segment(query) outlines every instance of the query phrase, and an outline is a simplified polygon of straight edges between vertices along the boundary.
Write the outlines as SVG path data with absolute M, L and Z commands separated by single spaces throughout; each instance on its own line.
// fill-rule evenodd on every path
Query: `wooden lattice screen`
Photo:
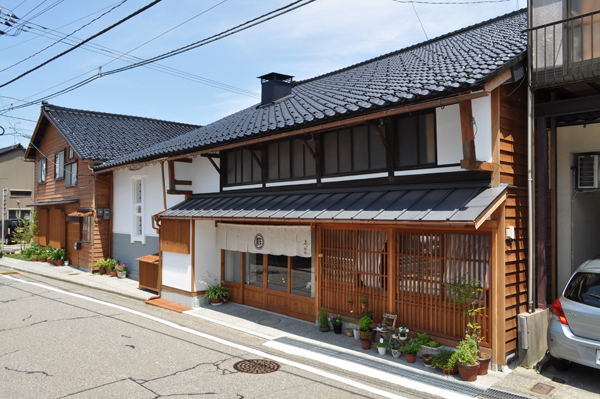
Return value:
M 372 310 L 377 321 L 386 312 L 398 314 L 398 325 L 405 325 L 414 331 L 426 331 L 436 336 L 459 341 L 464 335 L 466 321 L 459 307 L 451 299 L 449 293 L 444 290 L 444 283 L 459 275 L 466 275 L 482 282 L 483 290 L 479 295 L 479 306 L 486 309 L 480 313 L 479 321 L 483 337 L 482 346 L 489 347 L 491 337 L 489 308 L 491 280 L 490 262 L 491 238 L 490 233 L 460 232 L 409 231 L 398 229 L 353 229 L 332 227 L 321 229 L 321 294 L 320 305 L 331 312 L 354 317 L 362 312 L 360 298 L 367 297 L 367 309 Z M 388 248 L 393 248 L 394 270 L 388 267 Z M 388 292 L 388 279 L 392 275 L 394 279 L 394 292 Z M 348 301 L 349 295 L 354 299 L 352 305 Z M 393 308 L 388 310 L 390 300 Z

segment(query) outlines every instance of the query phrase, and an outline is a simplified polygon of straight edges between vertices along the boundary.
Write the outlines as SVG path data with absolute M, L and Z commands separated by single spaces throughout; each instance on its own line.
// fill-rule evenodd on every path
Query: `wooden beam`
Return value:
M 167 191 L 171 191 L 175 190 L 175 179 L 174 162 L 175 161 L 171 160 L 169 162 L 168 160 L 168 165 L 169 185 L 169 190 Z
M 164 162 L 161 162 L 161 168 L 162 182 L 163 200 L 164 205 L 164 209 L 167 209 L 167 201 L 166 192 L 165 179 Z
M 498 208 L 500 206 L 504 204 L 507 198 L 508 194 L 505 188 L 501 195 L 498 196 L 478 217 L 475 221 L 475 228 L 478 229 Z
M 175 159 L 176 162 L 185 163 L 191 163 L 194 161 L 190 158 L 178 158 L 180 159 Z
M 209 153 L 207 154 L 201 154 L 201 157 L 218 158 L 221 158 L 221 154 L 213 153 Z
M 505 298 L 505 256 L 506 246 L 505 242 L 506 212 L 506 207 L 504 202 L 498 209 L 491 218 L 499 224 L 498 228 L 493 230 L 492 237 L 492 255 L 491 259 L 492 295 L 492 326 L 491 330 L 492 356 L 494 364 L 501 365 L 505 365 L 506 353 L 505 331 L 506 327 Z
M 175 185 L 192 185 L 192 181 L 186 180 L 176 180 L 178 179 L 174 180 Z
M 471 161 L 475 161 L 476 159 L 474 136 L 474 129 L 473 127 L 474 123 L 472 113 L 472 106 L 471 99 L 459 102 L 461 127 L 462 140 L 463 156 L 463 160 Z
M 461 160 L 461 168 L 464 169 L 478 171 L 485 171 L 494 172 L 494 170 L 499 169 L 492 163 L 470 160 Z
M 190 190 L 167 190 L 167 193 L 171 195 L 192 195 L 194 191 Z
M 503 84 L 512 77 L 512 73 L 511 69 L 508 69 L 502 73 L 494 78 L 489 82 L 483 84 L 483 90 L 491 92 Z
M 219 174 L 221 173 L 219 166 L 217 166 L 213 159 L 213 157 L 209 155 L 205 155 Z
M 387 141 L 379 129 L 377 125 L 371 124 L 373 125 L 368 125 L 372 127 L 373 127 L 380 140 L 384 146 L 387 151 L 388 148 Z
M 261 161 L 255 153 L 254 150 L 250 150 L 252 149 L 248 150 L 257 164 L 261 169 L 261 170 L 263 169 L 263 165 Z
M 491 134 L 492 154 L 492 165 L 498 165 L 492 171 L 492 187 L 500 187 L 500 176 L 501 172 L 500 165 L 500 95 L 500 89 L 496 88 L 491 95 L 491 104 L 492 130 Z
M 301 141 L 307 149 L 315 161 L 315 162 L 318 161 L 317 156 L 306 140 L 302 139 L 301 140 Z

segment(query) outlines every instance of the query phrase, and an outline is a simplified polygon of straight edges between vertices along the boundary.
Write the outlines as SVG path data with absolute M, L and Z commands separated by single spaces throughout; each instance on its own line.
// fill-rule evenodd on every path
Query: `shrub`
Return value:
M 324 328 L 328 327 L 329 325 L 328 313 L 322 308 L 319 311 L 318 315 L 318 319 L 319 327 Z

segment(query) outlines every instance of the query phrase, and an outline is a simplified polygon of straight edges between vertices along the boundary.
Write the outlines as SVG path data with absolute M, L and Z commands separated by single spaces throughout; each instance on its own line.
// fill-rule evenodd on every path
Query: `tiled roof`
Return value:
M 45 103 L 42 107 L 42 113 L 52 122 L 81 158 L 108 161 L 124 156 L 164 141 L 172 139 L 199 128 L 201 126 L 164 121 L 155 119 L 65 108 Z
M 453 33 L 340 70 L 294 84 L 291 95 L 277 102 L 263 106 L 255 105 L 172 140 L 161 143 L 98 167 L 100 169 L 127 163 L 151 159 L 159 156 L 180 154 L 229 142 L 294 130 L 380 109 L 442 97 L 480 88 L 482 84 L 492 79 L 524 58 L 527 44 L 526 28 L 527 14 L 522 10 L 505 15 Z
M 25 151 L 23 146 L 20 144 L 16 144 L 8 147 L 0 148 L 0 155 L 2 155 L 6 153 L 8 153 L 15 150 L 23 151 L 23 152 Z

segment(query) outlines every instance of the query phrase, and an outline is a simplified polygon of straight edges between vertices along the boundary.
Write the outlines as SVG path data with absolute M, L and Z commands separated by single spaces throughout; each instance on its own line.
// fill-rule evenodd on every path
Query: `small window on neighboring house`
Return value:
M 46 158 L 43 158 L 38 160 L 37 171 L 37 182 L 40 183 L 45 183 L 46 181 L 46 170 L 47 162 Z
M 133 197 L 133 212 L 131 242 L 139 241 L 140 242 L 145 243 L 144 226 L 144 181 L 141 177 L 132 179 Z
M 29 210 L 21 210 L 20 213 L 20 218 L 24 219 L 25 220 L 30 220 L 31 211 Z
M 72 148 L 69 148 L 68 153 L 68 159 L 70 160 L 74 158 L 74 152 Z
M 32 193 L 32 191 L 30 190 L 12 190 L 11 188 L 10 192 L 10 196 L 13 197 L 30 197 Z
M 17 219 L 18 217 L 18 210 L 13 210 L 9 209 L 8 212 L 8 219 Z
M 68 187 L 73 186 L 77 186 L 77 162 L 75 161 L 76 162 L 70 163 L 65 165 L 65 186 Z
M 84 216 L 82 218 L 81 237 L 81 241 L 86 241 L 84 242 L 92 243 L 93 241 L 93 217 L 91 216 Z
M 64 173 L 65 159 L 65 152 L 64 150 L 55 154 L 55 159 L 54 164 L 55 172 L 54 176 L 55 180 L 61 179 L 65 177 Z

